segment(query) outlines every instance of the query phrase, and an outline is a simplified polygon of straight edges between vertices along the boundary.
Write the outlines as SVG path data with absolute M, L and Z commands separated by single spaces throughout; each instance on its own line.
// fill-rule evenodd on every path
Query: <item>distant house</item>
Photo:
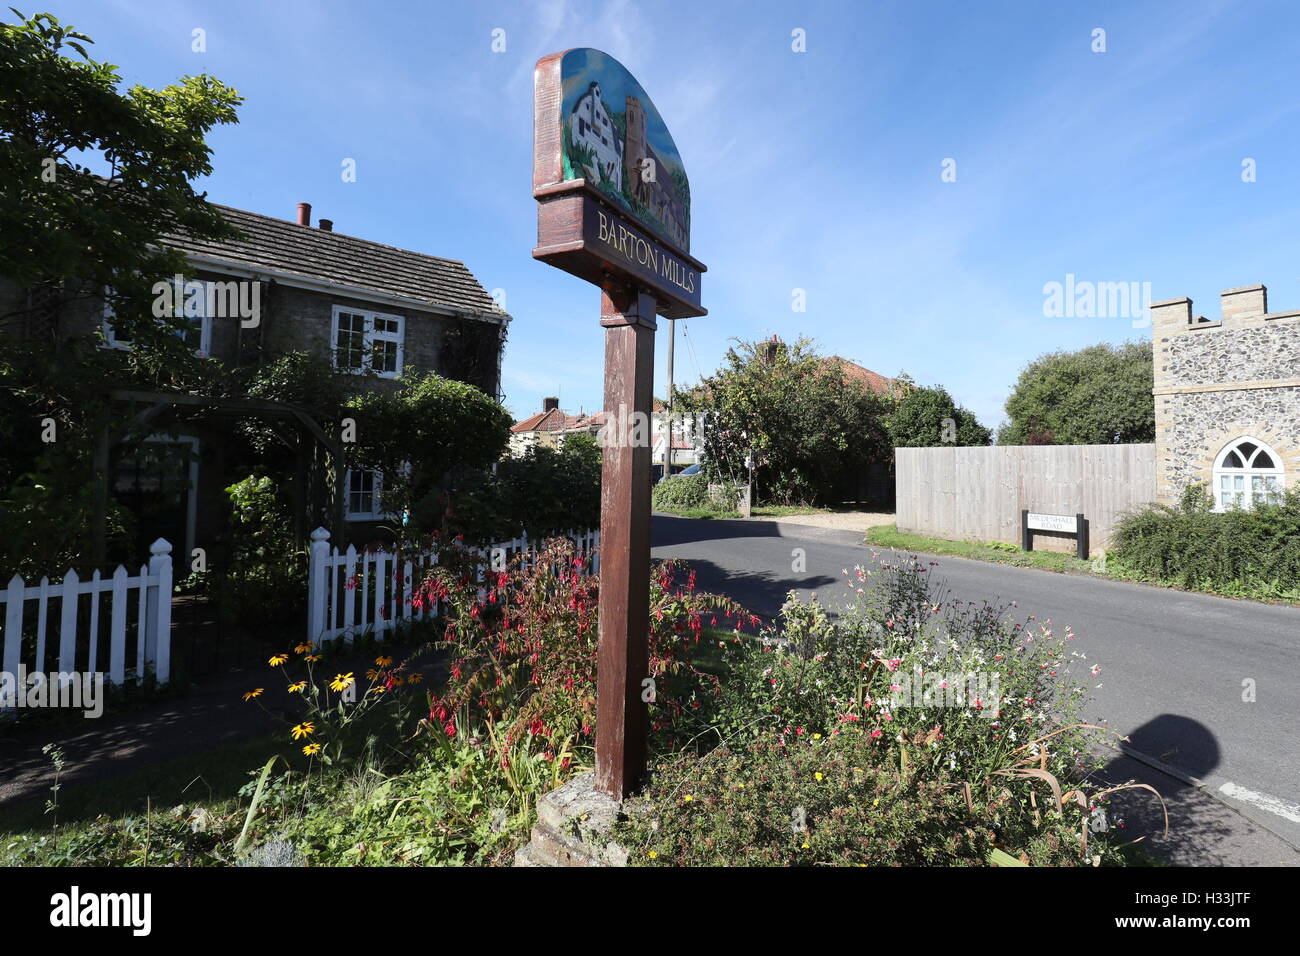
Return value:
M 356 389 L 395 390 L 402 371 L 434 372 L 470 383 L 499 398 L 500 364 L 506 327 L 510 319 L 463 263 L 335 232 L 329 219 L 312 228 L 310 204 L 300 203 L 295 221 L 222 206 L 216 207 L 243 237 L 212 242 L 175 234 L 164 241 L 185 253 L 197 276 L 186 288 L 200 291 L 185 308 L 192 328 L 185 335 L 199 356 L 232 366 L 262 365 L 295 350 L 328 357 L 338 372 L 357 375 Z M 382 474 L 336 469 L 341 457 L 309 410 L 267 400 L 123 391 L 110 396 L 151 425 L 152 434 L 114 434 L 106 470 L 110 495 L 137 515 L 139 548 L 163 536 L 181 553 L 221 538 L 227 509 L 224 488 L 244 476 L 228 469 L 229 429 L 253 416 L 277 421 L 285 443 L 299 448 L 299 473 L 285 476 L 299 506 L 297 533 L 301 538 L 319 523 L 333 529 L 336 537 L 366 538 L 377 524 L 388 519 L 381 504 Z M 112 312 L 97 297 L 69 297 L 40 314 L 31 308 L 33 292 L 0 278 L 0 317 L 18 314 L 17 333 L 76 344 L 98 338 L 103 348 L 132 348 L 114 332 Z M 260 306 L 257 322 L 249 324 L 205 306 L 228 286 L 255 293 Z M 334 527 L 341 515 L 345 529 Z
M 880 374 L 864 367 L 850 360 L 837 355 L 833 355 L 819 360 L 825 367 L 839 366 L 847 381 L 857 383 L 876 395 L 887 396 L 894 393 L 900 384 L 898 380 Z M 779 336 L 775 334 L 770 338 L 759 345 L 759 355 L 768 363 L 775 361 L 778 347 L 783 344 Z
M 891 395 L 898 386 L 898 380 L 880 374 L 839 356 L 831 356 L 826 362 L 838 362 L 844 373 L 846 380 L 859 383 L 868 390 L 878 395 L 885 396 Z
M 567 436 L 574 434 L 587 434 L 595 436 L 605 421 L 604 413 L 571 415 L 559 409 L 559 397 L 545 397 L 541 411 L 518 422 L 512 427 L 509 446 L 510 454 L 514 457 L 521 457 L 532 447 L 560 448 Z

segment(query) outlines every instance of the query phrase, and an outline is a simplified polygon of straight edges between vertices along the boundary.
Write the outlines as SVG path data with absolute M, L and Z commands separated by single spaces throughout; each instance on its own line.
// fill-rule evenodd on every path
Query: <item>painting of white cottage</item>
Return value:
M 690 188 L 678 150 L 652 101 L 634 77 L 612 57 L 593 49 L 583 48 L 567 51 L 561 63 L 564 173 L 565 180 L 584 179 L 646 226 L 689 253 Z

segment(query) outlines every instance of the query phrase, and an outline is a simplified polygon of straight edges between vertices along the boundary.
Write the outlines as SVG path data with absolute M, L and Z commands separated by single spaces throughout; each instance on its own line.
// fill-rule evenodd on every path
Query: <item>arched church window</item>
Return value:
M 1224 511 L 1232 508 L 1251 509 L 1257 504 L 1279 502 L 1282 495 L 1284 471 L 1280 455 L 1264 443 L 1249 436 L 1234 440 L 1223 448 L 1215 462 L 1213 476 L 1216 510 Z

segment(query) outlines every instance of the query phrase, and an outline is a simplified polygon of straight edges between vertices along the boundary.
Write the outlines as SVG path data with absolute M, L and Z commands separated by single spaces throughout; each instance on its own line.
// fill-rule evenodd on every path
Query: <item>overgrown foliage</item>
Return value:
M 1073 352 L 1055 352 L 1042 356 L 1024 368 L 1005 406 L 1008 420 L 998 432 L 998 444 L 1094 444 L 1154 442 L 1153 359 L 1150 341 L 1139 341 L 1117 346 L 1103 343 Z
M 701 471 L 693 475 L 675 476 L 657 483 L 652 490 L 652 509 L 659 511 L 689 516 L 739 516 L 736 507 L 742 488 L 739 482 L 712 479 Z
M 1087 728 L 1076 721 L 1086 679 L 1100 670 L 1070 648 L 1071 632 L 1057 635 L 1045 623 L 1015 621 L 996 606 L 956 601 L 931 580 L 933 568 L 914 559 L 855 570 L 848 583 L 855 601 L 847 613 L 834 620 L 814 602 L 787 601 L 779 628 L 765 641 L 722 642 L 723 692 L 705 703 L 699 718 L 711 728 L 715 747 L 699 746 L 659 757 L 650 789 L 630 806 L 629 820 L 618 832 L 636 863 L 659 865 L 982 865 L 994 858 L 1036 865 L 1093 865 L 1122 862 L 1117 831 L 1123 822 L 1108 820 L 1104 805 L 1112 791 L 1087 788 Z M 956 693 L 944 689 L 966 678 Z
M 883 421 L 889 402 L 846 377 L 838 361 L 818 355 L 811 341 L 803 338 L 794 343 L 736 341 L 726 354 L 723 366 L 690 391 L 677 393 L 677 406 L 688 412 L 703 412 L 709 415 L 705 436 L 706 470 L 712 475 L 740 482 L 747 477 L 746 459 L 752 457 L 756 497 L 760 501 L 785 504 L 839 501 L 852 490 L 864 465 L 889 459 L 890 449 Z
M 209 75 L 191 76 L 156 91 L 138 84 L 123 92 L 117 67 L 91 59 L 85 48 L 94 41 L 46 12 L 0 25 L 0 261 L 0 274 L 24 288 L 49 286 L 66 296 L 99 296 L 106 291 L 115 315 L 114 326 L 124 339 L 148 346 L 139 353 L 184 363 L 188 351 L 176 335 L 181 320 L 153 317 L 154 282 L 189 271 L 183 254 L 158 242 L 160 237 L 179 230 L 204 239 L 229 237 L 234 231 L 190 184 L 213 171 L 205 136 L 213 127 L 235 123 L 239 94 Z
M 1107 572 L 1160 584 L 1254 598 L 1300 600 L 1300 489 L 1290 488 L 1277 504 L 1257 503 L 1253 510 L 1213 511 L 1213 498 L 1203 483 L 1187 486 L 1177 507 L 1155 503 L 1122 518 L 1113 535 L 1114 548 L 1106 555 Z
M 348 407 L 357 419 L 358 441 L 350 451 L 351 466 L 378 469 L 384 473 L 383 506 L 386 512 L 402 515 L 436 489 L 445 490 L 449 476 L 490 466 L 504 455 L 513 419 L 498 401 L 474 386 L 432 373 L 405 373 L 395 394 L 367 391 L 349 400 Z
M 457 474 L 448 491 L 434 491 L 416 504 L 412 522 L 420 529 L 437 528 L 444 537 L 461 536 L 467 542 L 480 545 L 513 539 L 525 533 L 538 540 L 554 535 L 596 528 L 600 520 L 601 451 L 592 435 L 569 435 L 560 447 L 532 446 L 522 456 L 504 458 L 491 470 Z
M 970 446 L 991 444 L 992 431 L 980 424 L 973 412 L 957 404 L 943 386 L 917 386 L 905 376 L 900 376 L 897 399 L 887 419 L 888 435 L 894 447 L 929 447 L 947 445 Z

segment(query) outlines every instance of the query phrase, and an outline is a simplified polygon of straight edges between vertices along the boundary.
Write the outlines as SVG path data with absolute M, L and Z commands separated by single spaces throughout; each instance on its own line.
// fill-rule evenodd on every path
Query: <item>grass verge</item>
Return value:
M 982 542 L 956 541 L 900 532 L 893 523 L 868 529 L 866 536 L 867 543 L 880 547 L 903 551 L 955 556 L 1023 567 L 1033 567 L 1058 572 L 1076 572 L 1097 573 L 1092 561 L 1080 559 L 1073 555 L 1059 552 L 1041 551 L 1026 552 L 1015 546 L 1000 542 Z

